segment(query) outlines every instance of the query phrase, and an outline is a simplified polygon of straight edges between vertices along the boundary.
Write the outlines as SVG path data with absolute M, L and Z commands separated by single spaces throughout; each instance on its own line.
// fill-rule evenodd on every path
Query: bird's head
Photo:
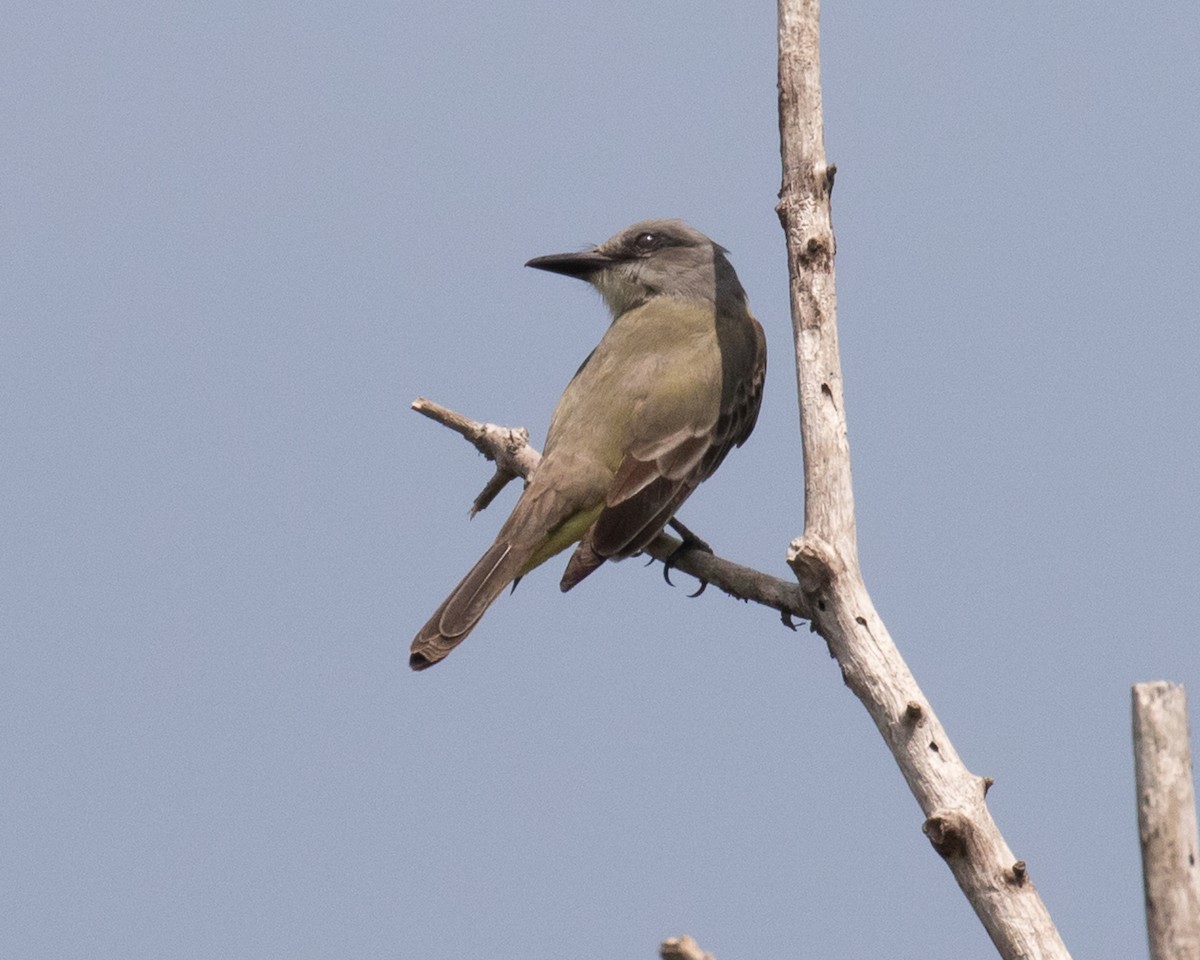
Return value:
M 715 303 L 719 295 L 735 295 L 744 303 L 745 295 L 725 256 L 726 250 L 679 219 L 640 221 L 601 244 L 583 251 L 537 257 L 527 262 L 526 266 L 584 279 L 600 292 L 615 317 L 657 296 L 663 296 Z

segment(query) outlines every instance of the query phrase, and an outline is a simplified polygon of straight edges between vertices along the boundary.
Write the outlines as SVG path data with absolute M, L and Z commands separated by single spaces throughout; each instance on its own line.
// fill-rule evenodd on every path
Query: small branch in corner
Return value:
M 689 935 L 667 939 L 660 945 L 660 957 L 664 960 L 715 960 L 712 954 L 705 952 L 699 945 L 696 940 Z

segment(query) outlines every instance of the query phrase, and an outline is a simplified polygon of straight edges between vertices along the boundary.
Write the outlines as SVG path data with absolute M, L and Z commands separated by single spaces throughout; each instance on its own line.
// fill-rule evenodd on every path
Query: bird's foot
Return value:
M 706 553 L 713 554 L 714 552 L 709 544 L 676 519 L 669 520 L 669 525 L 682 539 L 681 543 L 664 561 L 663 575 L 666 582 L 674 587 L 669 575 L 679 556 L 684 553 L 693 550 L 699 550 Z M 709 584 L 707 580 L 700 578 L 698 590 L 688 596 L 692 598 L 700 596 Z

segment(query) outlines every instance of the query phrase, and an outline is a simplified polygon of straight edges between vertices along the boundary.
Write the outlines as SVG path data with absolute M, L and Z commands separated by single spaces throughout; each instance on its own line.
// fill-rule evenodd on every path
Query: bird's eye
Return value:
M 660 244 L 660 236 L 651 232 L 643 232 L 636 237 L 634 241 L 634 245 L 639 251 L 648 252 L 657 248 Z

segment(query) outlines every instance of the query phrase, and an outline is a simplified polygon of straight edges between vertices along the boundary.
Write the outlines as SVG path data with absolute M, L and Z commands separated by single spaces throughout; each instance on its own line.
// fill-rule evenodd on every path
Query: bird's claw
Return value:
M 682 541 L 679 545 L 663 562 L 663 576 L 667 584 L 674 586 L 669 575 L 672 568 L 675 564 L 676 559 L 680 554 L 694 549 L 711 554 L 714 552 L 709 544 L 695 534 L 677 520 L 672 519 L 669 524 L 681 536 Z M 703 578 L 699 578 L 699 588 L 687 596 L 693 598 L 700 596 L 706 589 L 709 581 Z

